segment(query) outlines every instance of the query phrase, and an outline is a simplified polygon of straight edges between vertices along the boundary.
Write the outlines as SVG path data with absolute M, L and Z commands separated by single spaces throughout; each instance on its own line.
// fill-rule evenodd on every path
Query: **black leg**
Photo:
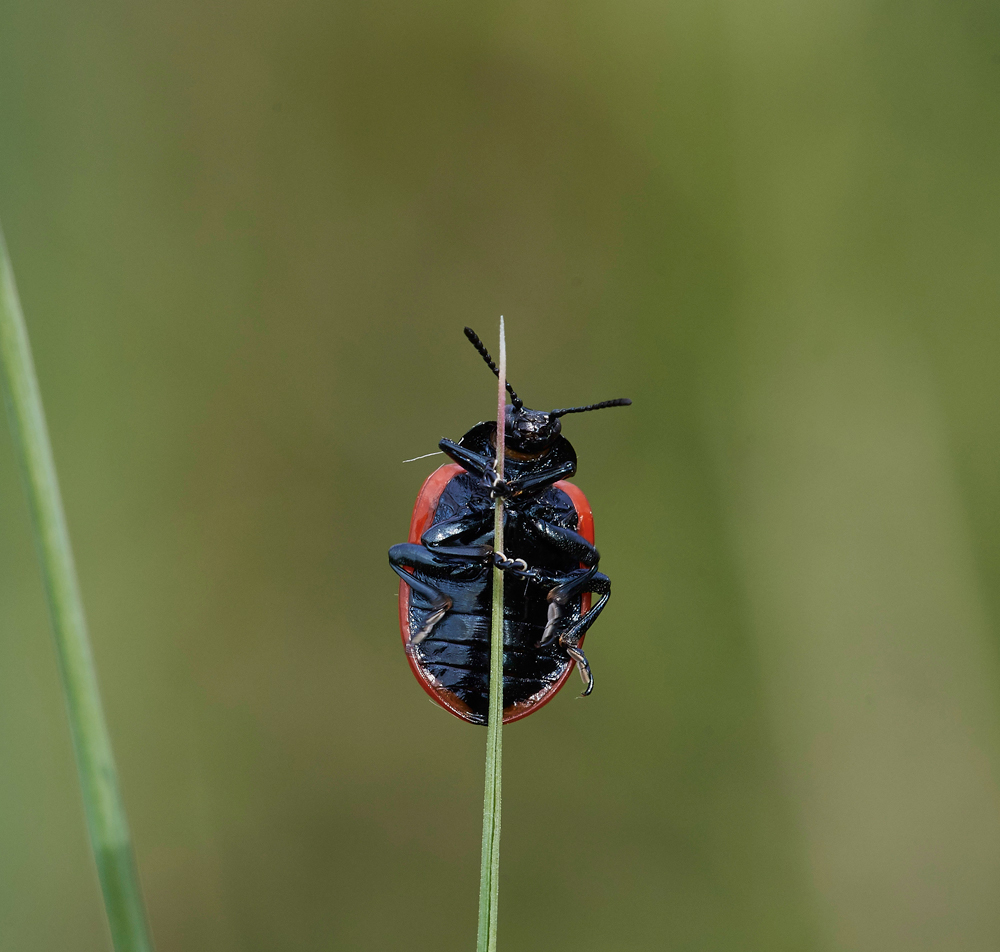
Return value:
M 439 555 L 484 561 L 492 555 L 492 546 L 487 544 L 469 545 L 472 540 L 492 537 L 493 525 L 493 515 L 491 511 L 465 513 L 432 525 L 421 535 L 421 543 L 429 550 Z
M 430 602 L 433 610 L 427 617 L 423 626 L 419 632 L 412 634 L 407 645 L 408 649 L 420 644 L 430 634 L 434 627 L 453 606 L 453 600 L 430 585 L 414 577 L 405 567 L 419 567 L 425 572 L 440 571 L 442 575 L 453 569 L 453 565 L 438 559 L 422 546 L 404 543 L 393 546 L 389 551 L 389 559 L 391 568 L 413 591 L 418 593 Z
M 590 568 L 597 566 L 601 558 L 596 547 L 576 531 L 541 518 L 531 518 L 528 523 L 535 537 L 562 553 Z
M 498 495 L 505 498 L 520 495 L 526 492 L 535 492 L 562 479 L 571 477 L 576 472 L 576 463 L 568 459 L 558 465 L 516 480 L 507 481 L 497 478 L 494 459 L 474 452 L 447 439 L 442 439 L 439 443 L 439 448 L 454 461 L 478 477 Z
M 480 575 L 492 552 L 491 547 L 485 547 L 488 555 L 482 558 L 461 560 L 452 557 L 449 551 L 439 552 L 419 544 L 401 543 L 392 547 L 389 551 L 389 560 L 391 566 L 399 575 L 402 567 L 417 568 L 425 575 L 435 579 L 465 580 Z M 405 572 L 405 580 L 411 581 L 413 576 Z
M 586 584 L 584 589 L 600 595 L 599 600 L 579 621 L 568 630 L 559 635 L 559 643 L 566 651 L 568 655 L 576 661 L 584 686 L 583 696 L 589 695 L 593 691 L 594 681 L 589 664 L 579 642 L 596 620 L 610 598 L 610 579 L 601 573 L 594 573 Z
M 486 477 L 487 473 L 493 469 L 494 460 L 466 448 L 448 439 L 442 439 L 439 443 L 439 449 L 469 472 L 481 478 Z
M 577 662 L 577 666 L 584 684 L 584 689 L 581 696 L 586 697 L 593 691 L 594 681 L 589 664 L 582 649 L 578 646 L 567 646 L 566 649 L 568 655 Z
M 560 480 L 571 477 L 576 472 L 576 464 L 572 461 L 566 461 L 557 466 L 507 483 L 507 495 L 516 496 L 527 492 L 536 491 Z
M 572 598 L 590 590 L 590 584 L 597 572 L 596 566 L 588 569 L 581 569 L 569 574 L 550 590 L 547 597 L 549 604 L 547 622 L 542 638 L 538 645 L 545 645 L 555 637 L 557 624 L 562 615 L 562 611 L 565 606 Z

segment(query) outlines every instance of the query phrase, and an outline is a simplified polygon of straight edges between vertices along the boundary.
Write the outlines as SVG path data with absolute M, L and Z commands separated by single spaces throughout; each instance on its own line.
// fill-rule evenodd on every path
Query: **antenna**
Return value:
M 631 405 L 632 401 L 627 398 L 619 398 L 585 406 L 576 407 L 553 410 L 548 414 L 550 418 L 557 418 L 567 414 L 585 412 L 619 406 L 626 406 Z
M 494 362 L 484 344 L 475 332 L 470 327 L 464 327 L 465 334 L 470 341 L 476 348 L 494 374 L 499 378 L 499 369 Z M 506 389 L 511 397 L 514 408 L 519 410 L 523 407 L 523 403 L 512 387 L 509 382 L 505 381 Z

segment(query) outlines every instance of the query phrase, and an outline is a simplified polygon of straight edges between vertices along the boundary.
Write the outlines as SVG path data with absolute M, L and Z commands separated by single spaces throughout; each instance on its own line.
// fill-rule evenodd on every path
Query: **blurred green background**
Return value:
M 511 380 L 530 405 L 544 408 L 630 395 L 633 408 L 568 420 L 614 599 L 587 642 L 598 689 L 585 703 L 567 689 L 549 708 L 506 731 L 501 946 L 509 950 L 976 952 L 1000 948 L 1000 774 L 998 628 L 1000 621 L 1000 15 L 983 0 L 653 3 L 162 2 L 6 1 L 0 12 L 0 208 L 31 332 L 146 894 L 159 950 L 469 950 L 474 945 L 485 734 L 435 709 L 412 678 L 400 647 L 388 546 L 405 538 L 413 497 L 437 459 L 401 464 L 492 413 L 492 379 L 460 332 L 469 323 L 493 343 L 499 314 L 507 316 Z M 0 451 L 0 948 L 28 952 L 108 949 L 25 504 L 4 420 Z

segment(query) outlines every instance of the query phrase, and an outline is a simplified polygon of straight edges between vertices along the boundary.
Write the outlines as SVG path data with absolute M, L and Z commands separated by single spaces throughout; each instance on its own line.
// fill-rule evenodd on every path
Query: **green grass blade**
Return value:
M 152 946 L 110 741 L 99 696 L 98 686 L 55 468 L 27 334 L 4 237 L 0 227 L 0 362 L 12 432 L 21 460 L 51 618 L 80 779 L 88 829 L 95 858 L 115 952 L 150 952 Z
M 494 566 L 490 664 L 490 683 L 486 757 L 485 787 L 477 952 L 496 952 L 498 911 L 501 811 L 502 713 L 503 653 L 503 573 Z M 506 356 L 504 321 L 501 316 L 500 325 L 499 379 L 497 422 L 497 474 L 503 477 Z M 495 551 L 503 552 L 503 500 L 498 496 L 495 502 Z

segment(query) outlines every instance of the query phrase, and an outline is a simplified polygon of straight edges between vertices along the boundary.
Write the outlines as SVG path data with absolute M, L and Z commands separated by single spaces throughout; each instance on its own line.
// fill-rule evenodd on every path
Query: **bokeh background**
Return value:
M 585 702 L 566 689 L 547 709 L 506 731 L 501 943 L 506 949 L 812 952 L 976 952 L 1000 948 L 999 624 L 1000 620 L 1000 16 L 985 0 L 619 3 L 516 0 L 494 3 L 7 0 L 0 11 L 0 205 L 34 346 L 145 890 L 160 951 L 470 950 L 475 932 L 485 734 L 435 709 L 411 676 L 401 650 L 387 547 L 404 539 L 415 491 L 438 459 L 402 464 L 492 413 L 492 379 L 460 332 L 469 323 L 493 342 L 499 314 L 507 316 L 511 379 L 530 405 L 544 408 L 630 395 L 635 406 L 567 421 L 615 595 L 587 642 L 598 690 Z M 4 420 L 0 451 L 0 948 L 26 952 L 108 949 L 23 495 Z

